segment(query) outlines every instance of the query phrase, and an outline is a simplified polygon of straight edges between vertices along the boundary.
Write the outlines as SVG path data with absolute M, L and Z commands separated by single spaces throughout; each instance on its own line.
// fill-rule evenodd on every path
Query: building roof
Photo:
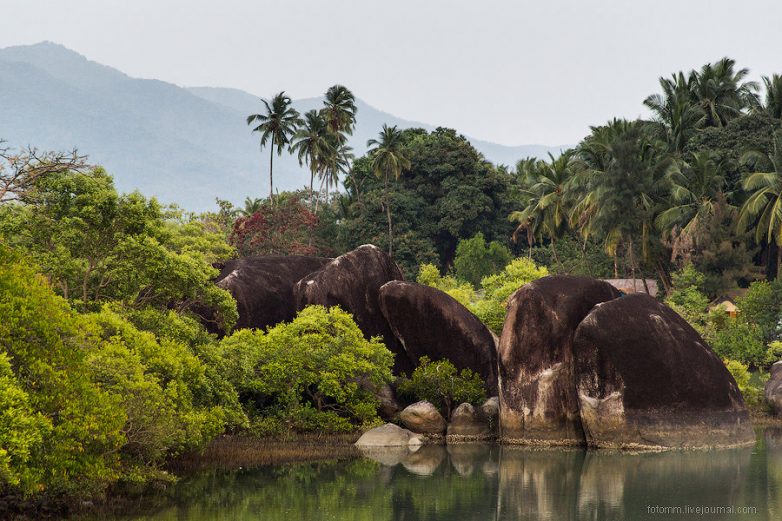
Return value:
M 610 284 L 620 291 L 626 294 L 633 293 L 646 293 L 646 290 L 643 279 L 601 279 Z M 646 279 L 646 285 L 648 288 L 648 294 L 653 297 L 657 296 L 659 291 L 658 284 L 655 279 Z

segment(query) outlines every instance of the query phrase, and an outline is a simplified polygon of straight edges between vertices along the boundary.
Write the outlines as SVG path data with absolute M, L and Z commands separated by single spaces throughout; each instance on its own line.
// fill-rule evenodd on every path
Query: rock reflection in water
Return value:
M 479 444 L 424 446 L 415 451 L 374 450 L 352 460 L 274 466 L 230 473 L 209 473 L 184 480 L 175 488 L 174 499 L 155 513 L 131 519 L 150 521 L 265 520 L 399 521 L 626 520 L 691 518 L 695 514 L 651 514 L 648 507 L 747 506 L 758 508 L 756 515 L 741 515 L 741 519 L 782 520 L 780 492 L 782 485 L 782 433 L 767 431 L 757 448 L 698 452 L 637 453 L 552 449 L 542 450 L 523 447 Z M 709 515 L 708 519 L 736 519 L 735 515 Z

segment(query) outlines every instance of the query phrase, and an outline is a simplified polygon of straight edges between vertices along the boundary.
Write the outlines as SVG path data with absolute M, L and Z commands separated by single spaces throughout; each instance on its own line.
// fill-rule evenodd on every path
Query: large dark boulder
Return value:
M 576 393 L 573 351 L 572 346 L 576 327 L 596 304 L 618 298 L 621 294 L 609 284 L 595 279 L 565 276 L 549 276 L 534 281 L 517 290 L 510 298 L 498 351 L 500 414 L 501 435 L 504 442 L 561 445 L 582 445 L 585 440 L 579 416 L 579 405 Z
M 779 416 L 782 415 L 782 361 L 778 361 L 772 365 L 769 380 L 765 383 L 764 393 L 765 397 L 772 409 L 775 415 Z
M 319 269 L 332 260 L 327 258 L 300 256 L 260 256 L 235 259 L 225 262 L 218 277 L 215 281 L 216 285 L 229 291 L 236 300 L 239 316 L 236 328 L 253 328 L 262 329 L 283 322 L 291 321 L 297 313 L 293 291 L 295 284 L 303 277 Z
M 622 448 L 669 448 L 720 447 L 752 444 L 754 437 L 747 410 L 735 381 L 722 362 L 689 324 L 671 309 L 645 294 L 632 294 L 596 306 L 578 326 L 574 340 L 580 413 L 587 441 L 590 446 Z
M 381 287 L 379 294 L 380 308 L 392 331 L 399 340 L 411 361 L 416 364 L 423 355 L 433 360 L 448 359 L 459 370 L 468 368 L 483 376 L 489 395 L 497 395 L 496 347 L 493 335 L 469 310 L 444 292 L 428 286 L 402 281 L 391 281 Z
M 378 298 L 380 287 L 392 280 L 403 280 L 403 274 L 395 263 L 385 252 L 373 245 L 363 245 L 356 249 L 340 256 L 325 265 L 320 269 L 302 278 L 294 288 L 295 300 L 297 309 L 302 309 L 308 305 L 339 306 L 351 314 L 359 327 L 367 338 L 378 336 L 382 338 L 386 345 L 395 355 L 394 371 L 411 371 L 412 365 L 406 354 L 392 332 L 381 312 Z

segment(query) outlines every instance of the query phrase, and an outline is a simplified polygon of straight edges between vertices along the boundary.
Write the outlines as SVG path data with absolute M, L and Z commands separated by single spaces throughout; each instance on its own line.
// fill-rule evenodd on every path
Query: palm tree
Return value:
M 263 205 L 263 200 L 259 198 L 254 198 L 246 197 L 243 208 L 237 210 L 237 214 L 247 217 L 253 215 L 260 210 Z
M 640 246 L 641 259 L 661 272 L 662 268 L 655 255 L 657 244 L 654 223 L 669 182 L 665 175 L 670 166 L 670 162 L 656 141 L 649 138 L 644 122 L 635 121 L 614 120 L 607 125 L 591 129 L 592 133 L 580 146 L 578 152 L 580 156 L 573 166 L 578 172 L 573 181 L 573 190 L 580 193 L 571 213 L 571 223 L 579 227 L 585 237 L 594 233 L 602 236 L 605 251 L 614 257 L 617 272 L 617 251 L 621 246 L 626 251 L 634 279 L 640 266 L 636 248 Z
M 743 81 L 750 72 L 746 68 L 735 71 L 735 60 L 726 57 L 713 64 L 706 64 L 700 70 L 691 72 L 691 79 L 694 99 L 701 107 L 705 115 L 705 125 L 721 127 L 731 120 L 741 115 L 745 109 L 754 107 L 757 103 L 756 91 L 758 87 L 756 83 Z
M 322 174 L 326 189 L 326 201 L 329 202 L 329 186 L 338 186 L 340 174 L 351 173 L 351 163 L 354 157 L 352 151 L 352 147 L 346 145 L 333 142 L 329 148 L 328 152 L 323 159 L 323 167 Z
M 355 97 L 349 89 L 341 85 L 334 85 L 327 90 L 323 103 L 324 107 L 321 112 L 336 143 L 334 148 L 338 149 L 347 143 L 347 136 L 352 135 L 356 122 L 357 108 L 355 102 Z M 350 177 L 359 202 L 361 202 L 361 195 L 358 184 L 353 175 L 352 169 L 348 168 L 345 171 Z M 343 154 L 337 152 L 337 157 L 348 157 Z M 326 186 L 328 192 L 328 182 Z
M 355 126 L 357 109 L 355 102 L 355 97 L 349 89 L 341 85 L 334 85 L 327 90 L 324 101 L 322 112 L 330 131 L 339 137 L 342 141 L 346 141 L 346 135 L 351 135 Z
M 389 178 L 399 179 L 403 171 L 410 168 L 411 164 L 409 160 L 404 154 L 402 139 L 402 132 L 398 130 L 396 126 L 389 127 L 384 123 L 378 139 L 370 139 L 366 144 L 370 148 L 367 153 L 371 155 L 372 169 L 375 175 L 384 180 L 384 204 L 387 216 L 388 230 L 388 252 L 391 257 L 393 250 L 393 243 L 392 222 L 389 195 Z
M 693 102 L 693 76 L 687 79 L 683 73 L 679 72 L 670 79 L 664 78 L 658 79 L 664 94 L 653 94 L 646 98 L 643 103 L 654 113 L 656 122 L 661 126 L 661 137 L 668 143 L 669 149 L 672 153 L 681 154 L 688 141 L 705 122 L 705 115 L 701 107 Z
M 568 184 L 572 177 L 571 165 L 574 152 L 567 150 L 556 159 L 549 153 L 550 161 L 520 161 L 517 167 L 524 178 L 524 184 L 530 188 L 522 191 L 526 198 L 526 204 L 523 210 L 512 212 L 508 219 L 520 223 L 514 235 L 525 230 L 528 234 L 528 243 L 531 238 L 529 234 L 534 230 L 545 233 L 553 243 L 560 237 L 567 223 L 569 211 L 567 205 L 566 196 L 568 192 Z M 556 251 L 555 246 L 552 250 L 556 258 Z
M 263 148 L 270 139 L 270 201 L 273 201 L 274 190 L 273 185 L 273 157 L 276 146 L 278 157 L 290 140 L 300 122 L 299 113 L 291 107 L 291 100 L 283 91 L 274 96 L 270 103 L 262 99 L 265 109 L 265 114 L 251 114 L 246 120 L 248 125 L 257 124 L 251 131 L 260 133 L 260 147 Z
M 758 111 L 776 119 L 782 119 L 782 76 L 778 74 L 774 74 L 770 77 L 763 76 L 763 81 L 765 89 L 765 94 L 763 103 L 758 106 Z
M 723 190 L 725 186 L 725 163 L 716 160 L 710 150 L 692 154 L 688 162 L 674 163 L 667 174 L 671 183 L 668 207 L 657 216 L 655 223 L 661 231 L 672 234 L 674 252 L 681 251 L 683 245 L 691 245 L 692 250 L 697 253 L 698 244 L 705 227 L 716 213 L 718 205 L 723 204 L 725 197 Z
M 741 158 L 742 163 L 755 168 L 766 166 L 765 171 L 748 174 L 745 178 L 742 185 L 744 190 L 751 194 L 740 210 L 737 225 L 738 229 L 742 231 L 747 230 L 750 224 L 756 220 L 755 239 L 759 245 L 764 238 L 769 246 L 773 243 L 777 246 L 777 279 L 782 273 L 782 131 L 778 131 L 774 137 L 773 150 L 769 155 L 759 151 L 748 151 Z
M 304 120 L 293 136 L 292 143 L 290 149 L 291 153 L 296 153 L 300 166 L 307 162 L 311 174 L 309 187 L 310 195 L 310 206 L 314 206 L 314 193 L 313 186 L 314 178 L 320 175 L 323 170 L 327 156 L 332 153 L 332 145 L 326 120 L 322 117 L 321 113 L 315 110 L 311 110 L 304 114 Z

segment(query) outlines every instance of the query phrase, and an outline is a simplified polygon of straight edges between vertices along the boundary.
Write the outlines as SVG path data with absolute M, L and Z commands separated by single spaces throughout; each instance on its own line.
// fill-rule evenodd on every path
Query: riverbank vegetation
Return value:
M 409 278 L 445 291 L 472 311 L 495 333 L 500 333 L 507 299 L 519 286 L 551 273 L 658 281 L 662 297 L 700 331 L 733 372 L 748 402 L 763 407 L 759 388 L 768 365 L 782 357 L 782 169 L 781 77 L 765 77 L 763 88 L 746 80 L 747 72 L 726 59 L 660 81 L 660 91 L 643 101 L 653 116 L 648 120 L 613 120 L 594 127 L 579 145 L 547 159 L 522 159 L 513 166 L 490 164 L 456 131 L 382 128 L 363 157 L 355 157 L 346 143 L 357 117 L 353 94 L 341 85 L 329 89 L 323 109 L 298 115 L 283 92 L 248 119 L 269 154 L 270 194 L 265 200 L 252 190 L 242 208 L 218 199 L 215 211 L 197 216 L 136 193 L 118 194 L 108 173 L 77 155 L 2 151 L 0 173 L 0 476 L 4 496 L 24 498 L 94 497 L 119 482 L 141 483 L 165 477 L 160 470 L 171 458 L 201 449 L 222 433 L 274 435 L 308 432 L 349 432 L 378 422 L 376 389 L 391 382 L 392 354 L 376 339 L 366 340 L 348 314 L 338 309 L 307 308 L 294 321 L 262 331 L 236 331 L 220 339 L 206 331 L 209 323 L 230 332 L 239 315 L 231 295 L 212 284 L 220 262 L 235 256 L 274 254 L 337 255 L 369 242 L 389 251 Z M 310 184 L 298 192 L 274 192 L 273 158 L 290 150 L 311 172 Z M 446 400 L 475 399 L 472 376 L 445 394 L 424 377 L 435 363 L 417 368 L 405 385 L 412 396 Z M 727 297 L 739 307 L 735 318 L 714 304 Z

